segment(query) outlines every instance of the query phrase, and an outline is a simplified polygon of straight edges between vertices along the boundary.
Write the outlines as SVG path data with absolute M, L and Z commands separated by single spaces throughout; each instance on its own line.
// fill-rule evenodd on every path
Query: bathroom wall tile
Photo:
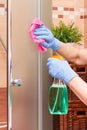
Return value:
M 79 0 L 74 0 L 74 7 L 77 8 L 84 7 L 84 0 L 81 0 L 77 1 Z
M 86 35 L 87 31 L 87 20 L 85 20 L 84 27 L 84 32 Z
M 6 10 L 7 12 L 6 5 L 7 7 L 6 2 L 6 0 L 0 0 L 0 39 L 2 40 L 6 47 L 7 43 L 7 37 L 6 39 L 7 30 L 6 32 L 7 29 L 7 21 L 6 20 L 7 14 Z M 0 79 L 0 87 L 2 88 L 3 87 L 7 87 L 7 60 L 6 62 L 7 59 L 6 52 L 4 48 L 1 43 L 0 41 L 0 76 L 1 74 Z
M 84 0 L 84 7 L 86 7 L 87 9 L 87 0 Z
M 84 36 L 84 43 L 85 41 L 84 47 L 87 47 L 87 31 Z
M 6 68 L 7 64 L 6 57 L 6 53 L 2 52 L 0 52 L 0 76 L 1 74 L 0 79 L 0 87 L 3 88 L 1 87 L 6 87 L 7 85 L 7 72 Z

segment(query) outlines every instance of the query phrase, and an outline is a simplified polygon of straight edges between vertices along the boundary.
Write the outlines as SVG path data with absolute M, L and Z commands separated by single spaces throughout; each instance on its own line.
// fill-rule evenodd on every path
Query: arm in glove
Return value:
M 60 48 L 61 44 L 61 43 L 58 39 L 54 38 L 54 37 L 52 33 L 46 26 L 43 25 L 38 28 L 34 30 L 36 31 L 33 33 L 38 36 L 35 37 L 38 39 L 42 39 L 46 42 L 42 42 L 42 45 L 47 48 L 52 48 L 54 50 L 58 50 Z
M 66 83 L 67 85 L 74 77 L 78 76 L 73 70 L 70 66 L 66 60 L 59 60 L 55 58 L 49 58 L 47 63 L 47 67 L 49 71 L 49 73 L 52 77 L 60 79 Z

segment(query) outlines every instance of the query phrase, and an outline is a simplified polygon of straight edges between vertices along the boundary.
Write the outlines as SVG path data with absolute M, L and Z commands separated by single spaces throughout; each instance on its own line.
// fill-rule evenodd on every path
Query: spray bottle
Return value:
M 59 79 L 55 79 L 55 77 L 52 84 L 49 88 L 48 93 L 48 98 L 49 96 L 48 101 L 48 107 L 50 114 L 57 115 L 64 115 L 68 113 L 68 92 L 67 87 L 65 83 Z M 63 60 L 63 57 L 59 56 L 52 56 L 53 58 L 57 58 Z

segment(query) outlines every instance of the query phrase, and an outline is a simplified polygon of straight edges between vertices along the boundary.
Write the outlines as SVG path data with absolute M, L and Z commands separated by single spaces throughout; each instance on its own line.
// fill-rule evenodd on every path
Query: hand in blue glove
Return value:
M 43 25 L 38 28 L 36 29 L 35 30 L 34 34 L 38 36 L 35 37 L 38 39 L 42 39 L 46 41 L 42 43 L 43 46 L 47 48 L 52 48 L 54 50 L 58 50 L 60 48 L 61 44 L 61 43 L 58 39 L 54 38 L 53 34 L 52 33 L 46 26 Z
M 49 58 L 47 64 L 47 68 L 48 66 L 49 73 L 52 77 L 60 79 L 66 83 L 67 85 L 74 77 L 79 76 L 75 73 L 77 72 L 74 72 L 72 68 L 70 66 L 66 60 L 59 60 L 55 58 Z

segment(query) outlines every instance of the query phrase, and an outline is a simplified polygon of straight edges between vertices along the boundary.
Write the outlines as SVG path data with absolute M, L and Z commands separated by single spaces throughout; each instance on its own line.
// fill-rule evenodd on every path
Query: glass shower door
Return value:
M 10 4 L 10 0 L 9 1 L 8 6 L 8 111 L 8 122 L 9 122 L 8 126 L 8 130 L 13 130 L 11 129 L 18 130 L 27 130 L 25 129 L 32 130 L 41 130 L 45 129 L 45 130 L 49 129 L 51 130 L 52 128 L 51 119 L 47 107 L 47 86 L 49 86 L 48 77 L 46 70 L 46 65 L 47 57 L 49 57 L 50 53 L 50 52 L 41 57 L 41 55 L 36 49 L 35 45 L 31 40 L 29 37 L 29 26 L 31 22 L 36 16 L 38 17 L 40 16 L 42 12 L 40 9 L 44 9 L 43 12 L 45 17 L 44 19 L 43 15 L 43 21 L 49 25 L 50 27 L 50 25 L 47 18 L 46 20 L 46 17 L 49 18 L 50 14 L 45 12 L 49 12 L 47 8 L 45 10 L 44 8 L 45 4 L 48 7 L 50 6 L 50 0 L 49 2 L 42 0 L 36 0 L 32 1 L 26 0 L 21 2 L 21 0 L 15 0 L 17 1 L 12 0 Z M 20 86 L 21 82 L 22 81 L 18 79 L 14 80 L 16 78 L 14 77 L 21 78 L 23 82 L 21 89 L 20 87 L 18 91 L 18 88 L 12 86 Z M 44 97 L 42 97 L 42 89 L 44 89 L 43 94 Z M 44 70 L 41 71 L 40 67 L 42 67 Z M 44 109 L 42 106 L 43 103 Z M 31 14 L 32 11 L 32 16 Z M 12 57 L 11 55 L 12 52 Z M 42 74 L 43 71 L 43 76 Z M 45 99 L 43 98 L 46 97 Z

